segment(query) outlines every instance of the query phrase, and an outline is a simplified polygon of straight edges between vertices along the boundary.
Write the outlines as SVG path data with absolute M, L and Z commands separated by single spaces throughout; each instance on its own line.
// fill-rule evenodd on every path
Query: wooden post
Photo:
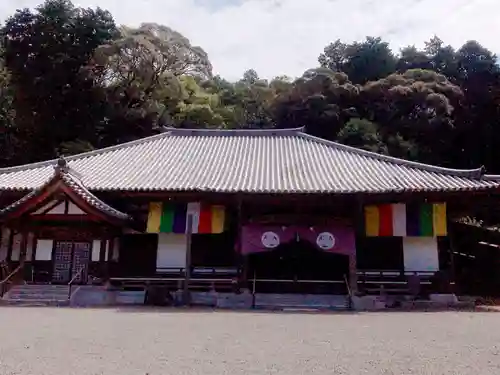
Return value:
M 238 288 L 242 288 L 241 287 L 242 282 L 245 286 L 245 289 L 248 289 L 248 257 L 242 254 L 242 227 L 243 223 L 242 206 L 242 201 L 241 197 L 238 197 L 237 214 L 237 230 L 236 247 L 238 267 L 239 274 L 238 275 Z
M 106 266 L 105 258 L 107 241 L 106 239 L 101 239 L 100 243 L 99 262 L 100 273 L 101 273 L 100 277 L 105 281 L 107 281 L 109 277 L 108 270 Z
M 357 266 L 356 253 L 349 255 L 349 286 L 351 290 L 351 294 L 357 292 L 357 285 L 358 281 L 357 272 Z
M 186 231 L 186 242 L 185 275 L 183 295 L 183 301 L 185 305 L 189 305 L 190 301 L 190 292 L 189 287 L 191 276 L 191 244 L 192 236 L 193 218 L 192 214 L 187 214 Z
M 9 264 L 12 260 L 12 256 L 14 240 L 14 237 L 16 233 L 18 232 L 13 229 L 12 228 L 9 232 L 8 246 L 7 251 L 7 255 L 6 259 Z
M 26 262 L 27 260 L 28 236 L 28 233 L 24 228 L 21 233 L 20 252 L 19 261 L 23 266 L 22 272 L 22 276 L 21 276 L 23 281 L 26 281 L 27 267 L 29 264 Z
M 459 292 L 459 286 L 456 277 L 455 259 L 454 252 L 454 244 L 453 237 L 451 232 L 452 228 L 449 222 L 448 223 L 448 236 L 449 242 L 448 240 L 449 245 L 450 265 L 451 270 L 450 275 L 451 280 L 454 284 L 452 289 L 453 293 L 458 294 Z
M 365 235 L 364 226 L 364 210 L 363 203 L 361 197 L 356 197 L 356 208 L 354 216 L 355 234 L 355 248 L 354 253 L 350 255 L 349 260 L 349 282 L 351 290 L 351 293 L 356 293 L 358 290 L 357 263 L 357 239 Z

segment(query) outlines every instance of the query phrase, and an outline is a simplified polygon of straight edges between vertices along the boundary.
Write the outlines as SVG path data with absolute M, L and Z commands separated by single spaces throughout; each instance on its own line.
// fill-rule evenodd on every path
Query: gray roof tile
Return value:
M 447 169 L 384 156 L 313 137 L 303 133 L 299 129 L 285 130 L 186 130 L 172 129 L 159 135 L 67 158 L 69 167 L 78 174 L 85 187 L 94 191 L 197 191 L 220 192 L 275 193 L 352 193 L 359 192 L 372 193 L 418 191 L 454 191 L 496 188 L 500 186 L 500 178 L 495 176 L 484 176 L 482 169 L 466 170 Z M 22 166 L 0 169 L 0 190 L 16 190 L 37 188 L 52 177 L 54 160 Z
M 44 188 L 50 184 L 55 183 L 60 179 L 67 186 L 77 195 L 89 205 L 95 209 L 107 215 L 123 221 L 131 220 L 130 216 L 115 209 L 101 200 L 89 191 L 81 182 L 78 177 L 74 176 L 69 169 L 65 169 L 55 168 L 55 173 L 43 184 L 34 189 L 23 197 L 4 208 L 0 210 L 0 217 L 14 211 L 23 204 L 35 198 L 41 194 Z

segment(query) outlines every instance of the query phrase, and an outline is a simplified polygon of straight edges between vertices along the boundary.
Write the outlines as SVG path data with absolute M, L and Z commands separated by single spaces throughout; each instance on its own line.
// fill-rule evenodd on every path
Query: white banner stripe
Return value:
M 393 232 L 393 236 L 406 236 L 406 208 L 405 204 L 392 204 Z

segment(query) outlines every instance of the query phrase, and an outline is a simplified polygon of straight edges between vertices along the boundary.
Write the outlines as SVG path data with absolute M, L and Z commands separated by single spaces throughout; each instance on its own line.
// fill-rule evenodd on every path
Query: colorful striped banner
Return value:
M 215 234 L 224 232 L 225 210 L 223 206 L 217 206 L 205 205 L 194 202 L 188 204 L 152 202 L 149 209 L 147 228 L 147 233 L 186 233 L 187 229 L 187 216 L 191 215 L 193 219 L 192 222 L 192 233 L 209 234 Z
M 434 236 L 447 236 L 447 220 L 446 207 L 446 203 L 434 203 L 433 206 L 433 220 Z
M 446 203 L 425 203 L 416 205 L 412 204 L 407 205 L 403 204 L 389 204 L 365 207 L 365 228 L 366 236 L 415 236 L 426 237 L 447 236 Z

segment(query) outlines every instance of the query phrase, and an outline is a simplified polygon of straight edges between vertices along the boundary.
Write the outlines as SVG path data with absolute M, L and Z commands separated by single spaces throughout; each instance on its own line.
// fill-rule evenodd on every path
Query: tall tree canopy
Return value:
M 92 143 L 96 141 L 95 124 L 101 120 L 101 99 L 99 89 L 95 85 L 94 75 L 97 67 L 92 65 L 92 57 L 97 47 L 108 42 L 118 35 L 111 14 L 100 9 L 91 9 L 75 8 L 68 0 L 50 0 L 33 11 L 28 9 L 20 10 L 7 20 L 1 32 L 3 43 L 3 55 L 5 66 L 9 73 L 13 92 L 13 107 L 16 113 L 15 124 L 25 141 L 28 152 L 18 162 L 53 157 L 65 142 L 81 139 Z

